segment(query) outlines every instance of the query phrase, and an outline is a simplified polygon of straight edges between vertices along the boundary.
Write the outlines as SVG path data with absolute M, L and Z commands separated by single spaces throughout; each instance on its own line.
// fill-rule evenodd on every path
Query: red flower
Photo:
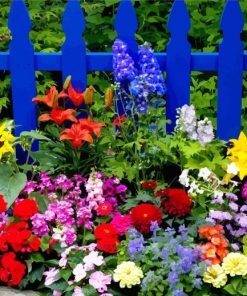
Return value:
M 156 192 L 154 197 L 157 198 L 158 197 L 162 197 L 166 196 L 166 190 L 168 189 L 161 189 Z
M 99 128 L 104 127 L 105 127 L 105 123 L 103 122 L 98 123 L 87 119 L 79 119 L 79 122 L 81 129 L 86 130 L 88 130 L 91 134 L 94 133 L 98 138 L 100 135 L 101 129 Z
M 59 125 L 63 123 L 66 119 L 67 120 L 74 122 L 77 122 L 77 119 L 71 114 L 77 112 L 73 109 L 67 109 L 65 110 L 61 108 L 53 108 L 51 112 L 51 114 L 44 114 L 39 117 L 39 121 L 53 121 L 57 124 Z
M 123 115 L 120 116 L 115 118 L 113 122 L 113 126 L 121 126 L 123 122 L 127 121 L 126 120 L 126 117 Z
M 191 199 L 183 189 L 170 189 L 170 188 L 164 190 L 165 199 L 163 200 L 161 204 L 165 212 L 168 214 L 180 217 L 182 217 L 189 214 L 191 210 Z M 158 193 L 159 192 L 155 193 L 158 194 Z
M 55 86 L 52 86 L 45 97 L 37 98 L 37 97 L 32 99 L 33 102 L 38 103 L 43 103 L 47 105 L 48 107 L 53 108 L 58 108 L 58 99 L 61 98 L 65 98 L 69 96 L 64 92 L 63 91 L 59 93 L 58 92 Z
M 100 251 L 104 251 L 104 252 L 112 254 L 116 253 L 116 248 L 117 244 L 121 244 L 120 243 L 117 238 L 113 238 L 107 237 L 106 238 L 97 240 L 97 246 Z
M 72 86 L 71 82 L 68 89 L 68 96 L 71 100 L 75 106 L 80 106 L 84 101 L 84 94 L 76 91 Z
M 131 218 L 133 222 L 134 227 L 139 231 L 143 233 L 148 233 L 150 232 L 150 228 L 151 222 L 155 221 L 159 224 L 163 223 L 162 222 L 162 213 L 160 209 L 156 206 L 151 204 L 144 203 L 137 206 L 131 210 Z
M 100 203 L 97 209 L 97 214 L 102 216 L 106 216 L 111 214 L 113 209 L 112 205 L 109 202 L 105 202 L 101 204 Z
M 61 133 L 60 138 L 61 141 L 66 140 L 70 140 L 73 147 L 80 148 L 82 145 L 82 141 L 87 141 L 85 142 L 93 143 L 93 139 L 89 131 L 81 129 L 81 127 L 79 123 L 76 123 L 72 125 L 71 127 L 72 128 L 66 129 Z
M 141 185 L 141 188 L 144 189 L 155 190 L 157 186 L 157 182 L 153 181 L 145 181 L 147 182 L 143 182 Z
M 0 194 L 0 212 L 6 212 L 7 210 L 7 202 L 5 202 L 4 197 L 4 196 Z
M 30 246 L 33 252 L 34 250 L 35 252 L 39 250 L 41 243 L 38 237 L 34 236 L 31 242 L 30 241 Z
M 98 239 L 112 238 L 117 239 L 117 230 L 111 224 L 107 223 L 103 224 L 101 224 L 95 228 L 94 233 L 95 237 Z
M 33 199 L 24 199 L 14 205 L 13 211 L 13 215 L 25 221 L 38 212 L 38 207 L 36 201 Z

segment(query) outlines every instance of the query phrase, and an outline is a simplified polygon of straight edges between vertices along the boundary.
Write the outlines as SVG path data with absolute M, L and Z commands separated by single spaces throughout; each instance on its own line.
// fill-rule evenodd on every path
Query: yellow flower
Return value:
M 228 147 L 227 153 L 228 157 L 235 165 L 239 170 L 238 173 L 240 179 L 242 180 L 247 174 L 247 138 L 243 132 L 241 132 L 238 139 L 231 139 L 230 141 L 233 145 L 233 147 L 229 148 Z M 234 176 L 233 174 L 227 174 L 225 177 L 226 180 L 228 180 Z
M 9 153 L 14 153 L 14 150 L 10 144 L 11 141 L 12 143 L 15 139 L 15 138 L 6 128 L 7 124 L 5 123 L 3 123 L 0 127 L 0 161 L 4 155 L 4 154 Z
M 223 259 L 222 267 L 224 270 L 226 274 L 230 274 L 230 276 L 241 275 L 243 276 L 247 274 L 247 257 L 241 253 L 231 252 Z
M 139 279 L 143 278 L 143 274 L 142 270 L 138 267 L 136 266 L 134 262 L 126 261 L 125 261 L 118 265 L 117 267 L 114 271 L 113 278 L 115 282 L 120 282 L 119 284 L 121 288 L 126 288 L 124 287 L 130 288 L 134 285 L 137 285 L 141 283 L 141 280 Z
M 220 288 L 220 287 L 225 285 L 227 281 L 227 276 L 223 268 L 218 264 L 215 264 L 207 268 L 207 270 L 204 274 L 203 276 L 203 280 L 204 282 L 212 284 L 215 288 Z

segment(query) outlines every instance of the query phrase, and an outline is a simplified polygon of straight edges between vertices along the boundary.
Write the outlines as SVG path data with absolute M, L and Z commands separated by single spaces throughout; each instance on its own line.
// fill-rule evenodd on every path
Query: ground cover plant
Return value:
M 247 137 L 242 131 L 238 138 L 225 143 L 215 137 L 213 124 L 210 119 L 202 115 L 193 104 L 181 106 L 177 111 L 176 127 L 171 135 L 166 133 L 165 99 L 166 89 L 165 81 L 149 43 L 145 42 L 139 47 L 137 64 L 134 63 L 127 46 L 122 40 L 116 39 L 113 44 L 113 69 L 114 81 L 109 80 L 106 89 L 101 90 L 95 85 L 88 86 L 83 92 L 74 88 L 69 76 L 60 87 L 52 85 L 47 92 L 32 99 L 39 109 L 39 130 L 24 132 L 18 137 L 12 136 L 13 122 L 5 120 L 0 128 L 0 284 L 19 289 L 33 289 L 42 295 L 67 296 L 165 295 L 169 296 L 190 295 L 198 296 L 215 295 L 247 295 L 247 185 L 246 181 Z M 14 152 L 21 147 L 26 153 L 26 163 L 18 164 Z M 38 140 L 40 148 L 34 152 L 33 147 Z

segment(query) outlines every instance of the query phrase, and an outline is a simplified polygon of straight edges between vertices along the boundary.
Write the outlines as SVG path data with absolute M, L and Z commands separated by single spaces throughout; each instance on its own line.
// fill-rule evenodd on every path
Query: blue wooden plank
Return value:
M 183 0 L 175 0 L 168 21 L 168 29 L 171 34 L 171 39 L 167 46 L 167 75 L 166 79 L 167 87 L 167 119 L 171 120 L 172 124 L 167 124 L 167 131 L 170 132 L 173 130 L 176 122 L 176 108 L 177 108 L 185 104 L 189 104 L 190 100 L 190 67 L 191 47 L 187 39 L 187 34 L 190 28 L 190 20 L 186 5 Z
M 85 21 L 82 9 L 78 0 L 69 0 L 65 10 L 62 25 L 63 30 L 65 33 L 66 39 L 62 47 L 62 63 L 63 81 L 65 81 L 66 77 L 70 75 L 72 76 L 72 81 L 73 87 L 82 91 L 86 88 L 86 75 L 87 71 L 86 66 L 86 54 L 85 43 L 82 38 L 82 34 L 85 28 Z
M 134 7 L 133 6 L 131 0 L 121 0 L 118 8 L 115 20 L 114 27 L 117 32 L 118 36 L 118 38 L 125 42 L 127 44 L 129 51 L 129 53 L 135 61 L 137 61 L 138 51 L 138 47 L 137 43 L 135 39 L 135 32 L 137 31 L 138 27 L 138 23 Z
M 235 0 L 228 0 L 224 9 L 220 26 L 223 32 L 223 39 L 219 47 L 219 61 L 218 84 L 217 118 L 217 135 L 220 139 L 227 140 L 230 138 L 236 138 L 239 134 L 241 126 L 241 105 L 242 99 L 243 51 L 244 50 L 242 41 L 240 39 L 240 34 L 244 26 L 244 22 L 239 2 Z
M 27 9 L 23 0 L 13 0 L 10 10 L 8 25 L 12 35 L 12 40 L 10 44 L 9 61 L 9 66 L 11 73 L 11 77 L 12 95 L 14 119 L 16 127 L 15 130 L 15 134 L 19 135 L 21 131 L 27 130 L 36 129 L 37 125 L 36 118 L 36 108 L 31 99 L 36 96 L 35 72 L 34 65 L 34 49 L 29 39 L 29 32 L 31 28 L 31 21 Z

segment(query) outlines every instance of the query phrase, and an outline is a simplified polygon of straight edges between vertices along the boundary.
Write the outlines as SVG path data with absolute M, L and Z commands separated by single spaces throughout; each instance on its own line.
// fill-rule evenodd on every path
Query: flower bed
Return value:
M 246 183 L 247 137 L 243 134 L 228 143 L 215 139 L 212 124 L 207 118 L 197 118 L 194 106 L 183 106 L 177 110 L 176 128 L 172 134 L 166 134 L 165 104 L 164 97 L 166 89 L 163 77 L 149 45 L 145 43 L 139 50 L 139 60 L 136 67 L 125 44 L 117 39 L 113 47 L 115 84 L 108 87 L 103 95 L 90 85 L 83 93 L 74 89 L 68 76 L 60 93 L 54 85 L 44 97 L 32 99 L 40 108 L 40 130 L 22 133 L 17 139 L 11 135 L 11 122 L 4 122 L 0 128 L 0 256 L 0 281 L 2 285 L 22 289 L 32 289 L 43 295 L 65 296 L 158 295 L 176 296 L 185 295 L 247 295 L 247 255 L 247 187 Z M 26 163 L 18 164 L 14 155 L 16 145 L 20 145 L 26 152 Z M 39 139 L 39 151 L 33 151 L 31 147 Z

